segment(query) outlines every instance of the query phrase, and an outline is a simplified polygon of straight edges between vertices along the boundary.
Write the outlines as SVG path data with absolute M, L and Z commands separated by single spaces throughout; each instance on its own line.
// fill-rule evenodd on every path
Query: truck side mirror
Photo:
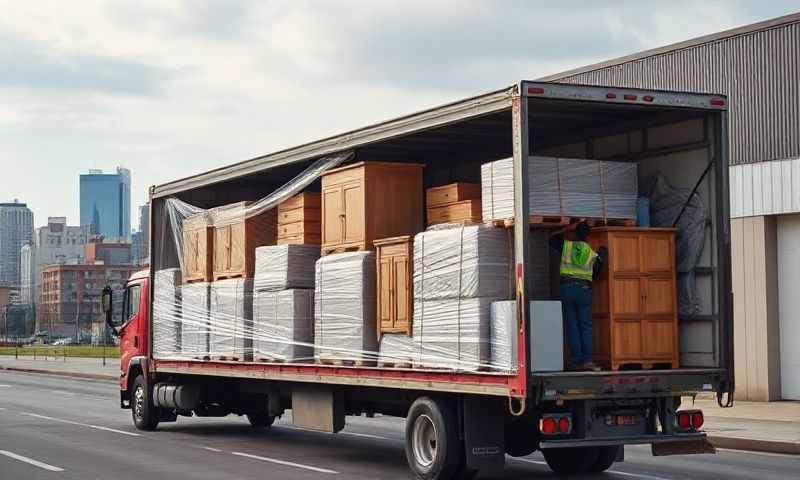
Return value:
M 101 301 L 102 309 L 105 315 L 106 324 L 110 327 L 114 335 L 118 336 L 119 332 L 113 322 L 113 297 L 112 299 L 113 292 L 110 286 L 106 286 L 103 290 L 101 296 Z

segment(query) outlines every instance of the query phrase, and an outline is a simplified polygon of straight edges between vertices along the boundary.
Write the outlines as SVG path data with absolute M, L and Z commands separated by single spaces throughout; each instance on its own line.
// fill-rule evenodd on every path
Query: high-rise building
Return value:
M 15 200 L 10 203 L 0 203 L 0 285 L 9 286 L 16 290 L 20 287 L 20 255 L 22 246 L 31 241 L 33 233 L 33 212 L 24 204 Z
M 48 217 L 48 225 L 35 229 L 33 241 L 23 246 L 21 250 L 20 287 L 20 299 L 21 303 L 32 307 L 32 311 L 38 313 L 39 298 L 42 269 L 52 264 L 83 263 L 85 248 L 91 237 L 89 225 L 83 226 L 67 226 L 66 217 Z
M 134 263 L 141 265 L 147 264 L 149 260 L 149 237 L 150 233 L 149 222 L 149 201 L 148 203 L 139 207 L 139 216 L 138 231 L 132 235 L 132 255 Z
M 131 197 L 130 188 L 131 178 L 129 169 L 118 167 L 115 173 L 107 174 L 100 170 L 90 170 L 88 174 L 80 174 L 80 225 L 91 225 L 92 233 L 100 235 L 111 241 L 130 241 L 131 227 L 130 215 L 131 211 Z

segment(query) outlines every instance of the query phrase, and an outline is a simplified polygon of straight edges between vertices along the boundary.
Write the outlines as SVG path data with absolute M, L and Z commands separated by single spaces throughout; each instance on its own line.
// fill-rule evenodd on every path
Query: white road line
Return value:
M 387 437 L 376 435 L 359 433 L 355 432 L 339 432 L 340 435 L 347 435 L 366 438 L 374 439 L 389 440 L 389 438 Z
M 743 454 L 757 455 L 762 456 L 778 457 L 791 458 L 795 458 L 798 456 L 795 454 L 788 454 L 768 452 L 754 451 L 748 450 L 744 450 L 725 448 L 721 448 L 717 447 L 718 452 L 719 451 Z
M 0 384 L 0 388 L 9 388 L 12 386 L 10 385 L 4 384 Z
M 76 393 L 60 390 L 51 390 L 50 393 L 58 394 L 61 395 L 74 396 L 75 394 Z
M 607 470 L 606 473 L 627 477 L 639 478 L 645 480 L 670 480 L 663 477 L 654 476 L 645 474 L 641 474 L 631 473 L 614 470 Z M 528 463 L 547 466 L 547 463 L 544 461 L 533 460 L 522 458 L 513 458 L 513 460 Z
M 24 413 L 24 415 L 47 420 L 73 425 L 86 427 L 99 430 L 122 434 L 125 435 L 138 437 L 141 434 L 125 431 L 119 430 L 107 427 L 99 426 L 90 424 L 86 424 L 69 420 L 61 419 L 38 414 L 30 413 Z
M 339 474 L 340 472 L 333 470 L 317 467 L 281 460 L 238 452 L 230 452 L 234 455 L 254 459 L 272 463 L 304 469 L 321 473 L 332 474 Z
M 222 452 L 223 452 L 223 450 L 211 447 L 203 446 L 199 447 L 201 448 L 210 451 L 219 453 Z
M 46 470 L 54 472 L 61 472 L 65 469 L 51 465 L 20 455 L 4 450 L 0 450 L 0 454 L 5 456 L 40 468 Z
M 7 409 L 4 407 L 0 407 L 0 411 L 3 411 Z

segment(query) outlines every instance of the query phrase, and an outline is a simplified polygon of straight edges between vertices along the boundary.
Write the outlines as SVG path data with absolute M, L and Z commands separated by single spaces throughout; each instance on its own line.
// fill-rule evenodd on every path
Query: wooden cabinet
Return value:
M 279 204 L 278 209 L 278 221 L 277 244 L 319 244 L 321 235 L 321 197 L 319 193 L 303 192 Z
M 377 240 L 373 242 L 377 252 L 377 328 L 379 340 L 383 333 L 402 333 L 411 334 L 411 328 L 413 307 L 412 300 L 412 283 L 413 237 L 407 235 Z
M 399 163 L 373 162 L 361 162 L 328 171 L 322 178 L 322 254 L 353 250 L 372 250 L 374 239 L 416 233 L 422 230 L 422 165 Z
M 213 276 L 214 280 L 229 278 L 252 278 L 255 270 L 255 247 L 276 244 L 277 212 L 273 209 L 246 217 L 248 202 L 239 202 L 221 207 L 210 209 L 209 214 L 214 224 L 213 251 Z
M 479 184 L 458 182 L 451 184 L 435 187 L 428 188 L 426 191 L 426 204 L 427 208 L 437 207 L 467 200 L 481 199 L 481 187 Z
M 594 283 L 593 294 L 593 331 L 594 361 L 614 371 L 625 365 L 639 365 L 644 368 L 663 366 L 678 367 L 678 342 L 675 246 L 675 229 L 609 227 L 593 229 L 590 240 L 593 249 L 597 250 L 601 246 L 608 247 L 608 263 Z
M 183 250 L 183 267 L 182 278 L 185 283 L 198 281 L 207 282 L 212 280 L 213 272 L 213 245 L 214 233 L 205 213 L 185 218 L 182 224 Z
M 427 208 L 427 222 L 429 226 L 432 225 L 446 223 L 463 223 L 468 224 L 481 223 L 482 213 L 480 199 L 473 199 L 453 203 L 448 205 Z

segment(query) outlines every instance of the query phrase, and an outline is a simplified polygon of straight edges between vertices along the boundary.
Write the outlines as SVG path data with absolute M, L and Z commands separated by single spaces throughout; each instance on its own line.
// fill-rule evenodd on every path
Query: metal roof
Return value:
M 609 60 L 549 75 L 538 79 L 540 81 L 557 81 L 564 78 L 623 64 L 662 54 L 690 48 L 701 45 L 720 41 L 732 37 L 750 34 L 755 32 L 774 28 L 793 23 L 800 22 L 800 12 L 791 14 L 719 32 L 660 47 L 639 52 Z

